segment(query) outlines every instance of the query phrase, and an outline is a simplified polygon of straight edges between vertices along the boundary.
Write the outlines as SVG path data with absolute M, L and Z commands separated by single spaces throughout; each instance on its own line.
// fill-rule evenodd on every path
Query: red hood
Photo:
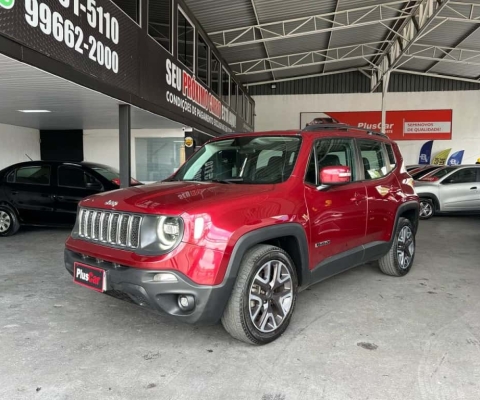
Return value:
M 86 198 L 81 202 L 81 206 L 130 212 L 175 215 L 180 215 L 184 212 L 189 212 L 193 209 L 209 207 L 215 207 L 221 204 L 231 204 L 232 201 L 249 196 L 272 192 L 274 185 L 223 184 L 208 182 L 180 182 L 159 183 L 106 192 Z

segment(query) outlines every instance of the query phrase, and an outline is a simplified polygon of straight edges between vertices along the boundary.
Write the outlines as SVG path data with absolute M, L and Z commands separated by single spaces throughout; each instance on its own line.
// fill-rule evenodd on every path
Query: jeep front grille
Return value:
M 142 218 L 141 216 L 124 213 L 87 209 L 81 208 L 79 215 L 79 236 L 86 240 L 98 242 L 108 245 L 129 248 L 138 248 L 139 244 Z

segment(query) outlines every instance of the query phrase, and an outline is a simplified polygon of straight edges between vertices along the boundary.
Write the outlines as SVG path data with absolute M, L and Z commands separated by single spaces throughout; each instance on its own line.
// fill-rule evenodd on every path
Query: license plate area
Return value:
M 93 290 L 100 292 L 105 292 L 107 287 L 107 279 L 106 270 L 81 263 L 75 262 L 74 265 L 74 272 L 73 279 L 74 283 L 81 285 Z

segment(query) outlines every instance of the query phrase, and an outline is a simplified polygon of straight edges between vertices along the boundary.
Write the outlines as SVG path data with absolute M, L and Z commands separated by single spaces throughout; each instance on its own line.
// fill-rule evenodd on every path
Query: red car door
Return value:
M 316 142 L 314 151 L 311 158 L 307 174 L 305 186 L 305 199 L 308 210 L 308 216 L 310 224 L 310 238 L 309 242 L 311 258 L 310 262 L 311 268 L 315 268 L 335 257 L 347 256 L 351 252 L 353 257 L 362 258 L 363 254 L 361 247 L 365 241 L 367 205 L 366 189 L 364 183 L 355 181 L 359 173 L 356 160 L 354 143 L 352 139 L 322 139 Z M 353 181 L 344 185 L 321 188 L 321 183 L 318 176 L 320 171 L 324 166 L 343 165 L 351 168 Z M 331 275 L 325 270 L 325 275 Z

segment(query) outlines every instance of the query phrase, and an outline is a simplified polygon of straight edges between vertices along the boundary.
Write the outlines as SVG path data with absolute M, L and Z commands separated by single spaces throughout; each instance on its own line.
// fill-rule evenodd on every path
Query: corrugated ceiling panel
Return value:
M 243 75 L 237 76 L 237 80 L 238 78 L 242 83 L 261 82 L 266 81 L 270 81 L 272 80 L 272 76 L 271 72 L 267 72 L 263 73 L 248 75 Z
M 344 61 L 327 64 L 325 66 L 325 72 L 330 72 L 348 69 L 351 68 L 356 68 L 363 67 L 367 66 L 367 62 L 361 59 L 355 59 L 357 60 Z
M 266 54 L 264 46 L 261 42 L 260 44 L 256 43 L 258 44 L 253 44 L 241 46 L 231 47 L 226 47 L 219 49 L 222 55 L 228 63 L 232 63 L 241 61 L 245 61 L 263 58 L 265 58 Z
M 406 70 L 410 70 L 420 72 L 425 72 L 433 65 L 434 61 L 431 61 L 413 58 L 404 64 L 401 64 L 408 58 L 403 57 L 400 63 L 400 69 Z
M 380 24 L 365 26 L 337 31 L 332 33 L 332 39 L 331 37 L 330 47 L 332 48 L 350 45 L 355 44 L 375 42 L 384 40 L 388 30 Z
M 214 0 L 186 0 L 187 5 L 203 27 L 208 33 L 223 30 L 254 25 L 256 24 L 255 16 L 253 10 L 250 0 Z
M 261 23 L 266 23 L 311 16 L 333 12 L 334 13 L 337 0 L 298 0 L 294 1 L 276 0 L 253 0 Z
M 466 23 L 462 23 L 447 21 L 435 29 L 425 36 L 417 42 L 424 44 L 439 45 L 453 47 L 464 37 L 472 30 L 472 24 Z
M 339 2 L 338 11 L 340 11 L 352 9 L 362 7 L 372 6 L 386 3 L 390 3 L 393 1 L 389 0 L 340 0 Z M 392 5 L 392 7 L 397 8 L 400 6 L 398 5 Z M 404 4 L 408 3 L 408 1 L 403 1 Z M 399 5 L 402 6 L 402 4 Z
M 439 15 L 441 17 L 463 18 L 462 16 L 469 18 L 471 14 L 471 18 L 478 18 L 480 15 L 480 7 L 476 6 L 472 8 L 470 4 L 465 4 L 453 3 L 455 4 L 450 3 L 443 9 Z
M 468 37 L 460 43 L 458 47 L 463 49 L 480 50 L 480 25 L 476 25 L 474 30 L 470 33 Z M 480 11 L 480 6 L 479 9 Z
M 327 47 L 329 35 L 328 33 L 320 33 L 311 35 L 266 42 L 267 49 L 271 57 L 304 52 L 326 49 Z
M 314 66 L 309 66 L 291 69 L 287 70 L 275 71 L 275 75 L 276 79 L 280 79 L 294 77 L 304 75 L 309 75 L 321 73 L 322 69 L 322 65 L 312 65 Z
M 469 65 L 447 62 L 439 62 L 430 72 L 435 73 L 446 75 L 453 76 L 465 77 L 466 78 L 475 79 L 479 78 L 480 74 L 480 65 Z

